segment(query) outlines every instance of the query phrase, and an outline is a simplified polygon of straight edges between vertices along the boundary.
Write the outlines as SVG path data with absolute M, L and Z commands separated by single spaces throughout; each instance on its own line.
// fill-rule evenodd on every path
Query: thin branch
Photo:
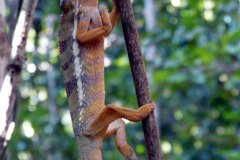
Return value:
M 151 97 L 145 70 L 144 63 L 142 56 L 142 53 L 140 47 L 137 29 L 136 25 L 133 11 L 130 0 L 116 0 L 119 9 L 125 40 L 127 48 L 132 72 L 134 81 L 135 88 L 137 96 L 139 106 L 141 106 L 148 103 L 151 103 Z M 162 160 L 163 156 L 161 152 L 160 145 L 159 146 L 160 141 L 158 132 L 154 112 L 147 117 L 147 118 L 142 121 L 147 148 L 149 160 Z
M 24 0 L 19 17 L 15 30 L 12 45 L 11 57 L 10 62 L 7 73 L 4 80 L 3 85 L 0 91 L 1 106 L 0 109 L 0 137 L 0 157 L 3 157 L 4 151 L 6 149 L 8 141 L 10 140 L 15 124 L 13 120 L 14 116 L 14 107 L 16 103 L 18 88 L 21 76 L 22 67 L 25 60 L 25 56 L 24 55 L 25 51 L 25 47 L 28 33 L 31 26 L 34 15 L 35 9 L 37 4 L 37 0 Z

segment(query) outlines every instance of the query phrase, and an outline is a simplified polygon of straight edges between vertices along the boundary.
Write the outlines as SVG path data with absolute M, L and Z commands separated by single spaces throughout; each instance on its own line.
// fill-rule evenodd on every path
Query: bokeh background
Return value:
M 240 160 L 240 154 L 240 98 L 239 94 L 240 84 L 240 0 L 234 0 L 134 0 L 133 5 L 140 37 L 141 45 L 144 55 L 149 82 L 153 100 L 157 107 L 156 114 L 161 137 L 161 142 L 164 159 L 175 160 Z M 27 53 L 27 58 L 22 75 L 19 100 L 19 108 L 17 116 L 16 128 L 9 146 L 9 155 L 11 160 L 72 160 L 77 158 L 76 144 L 72 129 L 69 111 L 61 73 L 57 33 L 59 25 L 60 12 L 57 1 L 39 0 L 34 22 L 28 38 L 26 49 Z M 114 31 L 106 40 L 105 74 L 106 80 L 106 103 L 114 103 L 137 108 L 137 103 L 124 40 L 120 21 Z M 147 160 L 143 134 L 140 123 L 130 123 L 126 121 L 128 140 L 129 144 L 134 148 L 140 160 Z M 115 146 L 115 138 L 113 137 L 103 143 L 103 160 L 124 160 L 123 156 L 119 153 Z M 101 0 L 99 4 L 106 5 L 111 9 L 112 2 L 108 0 Z

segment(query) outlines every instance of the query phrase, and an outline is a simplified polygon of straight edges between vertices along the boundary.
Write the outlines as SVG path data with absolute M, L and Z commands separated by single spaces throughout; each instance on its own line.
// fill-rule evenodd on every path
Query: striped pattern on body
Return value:
M 73 124 L 75 134 L 81 134 L 90 124 L 96 115 L 104 106 L 105 97 L 104 78 L 104 53 L 103 38 L 94 41 L 94 42 L 84 44 L 80 44 L 75 40 L 76 34 L 76 30 L 78 22 L 77 15 L 73 15 L 74 13 L 72 10 L 61 17 L 61 21 L 59 31 L 59 33 L 63 32 L 65 34 L 59 34 L 60 56 L 61 54 L 62 66 L 61 66 L 63 73 L 65 86 L 66 90 L 71 113 Z M 97 27 L 103 25 L 97 21 L 92 27 Z

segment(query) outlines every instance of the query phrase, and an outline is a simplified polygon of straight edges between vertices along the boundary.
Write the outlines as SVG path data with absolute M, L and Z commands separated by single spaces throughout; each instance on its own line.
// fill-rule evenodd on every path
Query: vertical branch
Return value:
M 9 60 L 9 56 L 10 50 L 7 36 L 8 36 L 6 31 L 5 14 L 5 8 L 6 10 L 5 2 L 4 0 L 0 0 L 0 37 L 1 41 L 0 48 L 0 90 L 1 90 L 3 82 L 7 69 L 8 62 Z M 0 159 L 2 160 L 6 160 L 7 158 L 6 154 L 5 153 L 6 151 L 6 147 L 3 147 L 5 141 L 1 134 L 0 137 Z M 2 123 L 2 119 L 6 119 L 5 118 L 4 114 L 0 119 L 0 131 L 4 130 L 4 126 L 5 127 Z M 1 112 L 1 108 L 0 110 Z
M 14 107 L 16 103 L 18 88 L 21 76 L 22 67 L 25 60 L 25 56 L 24 55 L 25 51 L 25 47 L 28 33 L 32 23 L 37 2 L 37 0 L 24 0 L 23 4 L 15 30 L 12 44 L 12 48 L 10 60 L 10 64 L 8 68 L 8 71 L 5 77 L 2 88 L 1 87 L 0 94 L 1 103 L 0 112 L 0 158 L 4 157 L 4 156 L 8 141 L 10 140 L 14 127 L 15 123 L 13 122 L 14 112 Z
M 134 81 L 135 88 L 137 96 L 139 106 L 146 104 L 151 102 L 150 92 L 148 87 L 148 83 L 146 75 L 145 69 L 139 42 L 138 34 L 133 11 L 130 1 L 131 0 L 117 0 L 117 4 L 119 9 L 124 35 L 131 67 L 132 72 Z M 159 143 L 160 142 L 154 113 L 151 113 L 147 118 L 142 121 L 147 148 L 149 160 L 161 160 L 163 159 Z

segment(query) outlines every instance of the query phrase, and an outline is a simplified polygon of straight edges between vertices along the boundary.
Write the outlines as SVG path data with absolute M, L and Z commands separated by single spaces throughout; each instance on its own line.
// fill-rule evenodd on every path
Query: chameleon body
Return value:
M 125 125 L 122 119 L 123 118 L 136 122 L 141 120 L 147 116 L 153 111 L 154 107 L 152 104 L 147 104 L 136 110 L 116 106 L 115 104 L 105 105 L 104 67 L 104 37 L 108 36 L 111 32 L 116 23 L 119 16 L 115 1 L 110 15 L 105 7 L 100 12 L 98 8 L 98 0 L 61 0 L 60 5 L 63 12 L 61 19 L 59 31 L 59 41 L 64 81 L 68 99 L 75 136 L 77 137 L 78 149 L 80 160 L 101 160 L 102 156 L 101 149 L 103 140 L 113 134 L 116 134 L 116 144 L 121 153 L 128 159 L 134 160 L 137 159 L 133 149 L 127 144 L 126 137 Z

